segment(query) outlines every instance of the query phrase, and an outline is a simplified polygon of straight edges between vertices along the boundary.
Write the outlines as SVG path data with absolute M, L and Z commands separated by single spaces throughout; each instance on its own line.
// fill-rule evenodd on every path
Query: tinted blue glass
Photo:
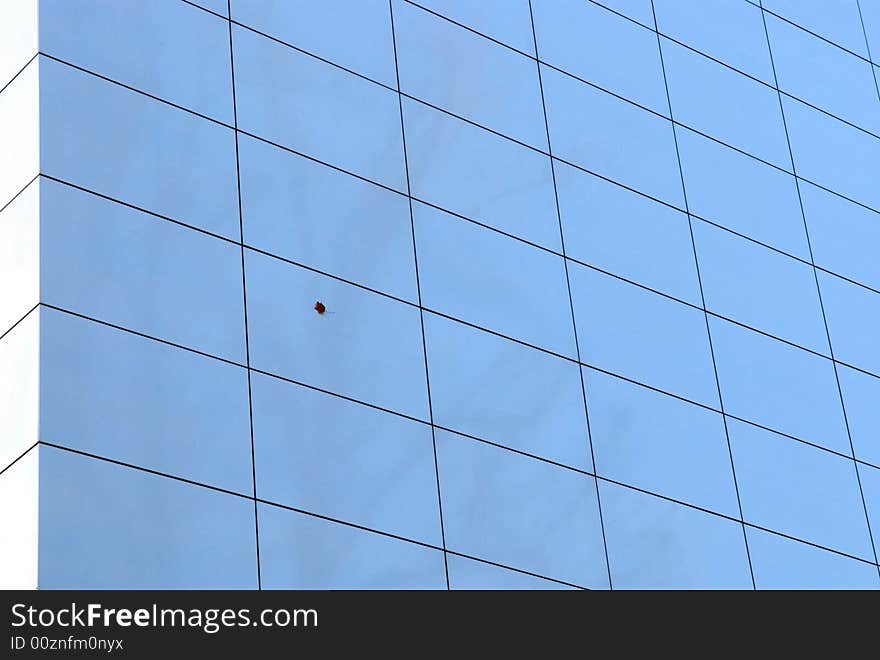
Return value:
M 865 504 L 869 518 L 874 540 L 876 551 L 878 542 L 878 530 L 880 530 L 880 469 L 859 464 L 858 467 L 861 483 L 862 490 L 865 500 Z
M 446 587 L 443 555 L 442 551 L 267 505 L 259 504 L 261 580 L 263 589 L 442 589 Z
M 880 290 L 880 261 L 875 257 L 880 251 L 880 214 L 853 203 L 841 197 L 804 182 L 800 186 L 806 218 L 810 233 L 811 244 L 816 265 Z
M 241 275 L 241 255 L 239 246 L 45 179 L 41 186 L 42 231 L 41 242 L 42 261 L 41 296 L 44 302 L 231 360 L 244 363 L 244 314 Z
M 770 12 L 775 13 L 824 38 L 862 55 L 866 55 L 864 34 L 861 25 L 857 0 L 836 0 L 832 2 L 825 0 L 763 0 L 762 6 Z M 863 5 L 870 6 L 871 2 L 862 2 Z
M 39 588 L 48 589 L 256 589 L 257 576 L 253 501 L 49 447 L 40 447 L 40 539 Z
M 739 516 L 723 419 L 718 414 L 671 397 L 590 369 L 584 369 L 590 417 L 590 430 L 598 475 L 734 517 Z
M 419 312 L 417 308 L 251 251 L 246 251 L 250 363 L 253 367 L 423 419 L 429 419 Z M 320 315 L 313 308 L 320 301 L 327 311 Z
M 839 378 L 855 455 L 857 459 L 880 466 L 880 407 L 876 406 L 880 398 L 880 378 L 838 364 L 837 371 Z
M 876 566 L 849 558 L 826 550 L 754 528 L 747 528 L 750 556 L 757 588 L 775 590 L 786 589 L 880 589 L 880 583 Z
M 669 207 L 583 171 L 557 161 L 555 165 L 557 187 L 565 240 L 566 256 L 694 304 L 700 304 L 700 295 L 687 216 Z
M 550 68 L 542 65 L 542 75 L 553 153 L 558 157 L 659 199 L 683 208 L 681 185 L 671 125 L 669 121 Z
M 243 28 L 235 27 L 233 32 L 238 120 L 241 129 L 398 190 L 406 190 L 398 97 L 396 93 Z
M 413 196 L 543 246 L 556 250 L 560 249 L 559 232 L 550 161 L 546 156 L 419 103 L 404 99 L 404 106 L 409 171 Z
M 863 128 L 876 132 L 880 129 L 880 104 L 869 63 L 794 26 L 772 15 L 767 15 L 767 27 L 780 89 Z
M 736 522 L 611 483 L 600 481 L 599 485 L 613 585 L 615 589 L 674 589 L 697 588 L 750 589 L 752 585 L 741 523 Z
M 546 150 L 547 142 L 536 62 L 472 32 L 406 2 L 394 1 L 395 30 L 401 91 L 540 149 Z
M 865 559 L 874 559 L 855 469 L 855 463 L 851 460 L 735 420 L 729 420 L 728 425 L 745 521 Z
M 827 359 L 720 319 L 709 317 L 717 368 L 725 409 L 728 413 L 843 453 L 849 453 L 849 443 L 832 363 Z
M 688 126 L 780 167 L 791 169 L 791 164 L 777 94 L 775 90 L 711 60 L 663 37 L 662 46 L 674 119 Z
M 416 202 L 413 207 L 419 260 L 419 273 L 423 306 L 575 359 L 576 351 L 564 262 L 563 258 Z
M 383 0 L 360 0 L 356 2 L 335 0 L 232 0 L 231 9 L 234 20 L 323 58 L 390 86 L 396 86 L 390 14 L 388 2 Z
M 785 252 L 809 260 L 809 251 L 794 177 L 679 126 L 677 133 L 690 211 L 698 216 Z
M 880 209 L 880 189 L 876 184 L 876 163 L 880 161 L 880 141 L 858 130 L 788 97 L 783 97 L 783 104 L 797 171 L 799 175 L 876 209 Z
M 244 241 L 250 246 L 413 302 L 418 301 L 409 206 L 406 197 L 247 136 L 241 136 L 239 143 Z
M 591 470 L 590 451 L 580 378 L 577 364 L 432 314 L 425 314 L 425 329 L 434 422 L 439 425 L 577 468 Z
M 445 432 L 437 431 L 437 449 L 447 547 L 451 550 L 581 586 L 596 588 L 608 587 L 607 575 L 595 486 L 592 477 Z
M 698 2 L 684 2 L 680 0 L 654 0 L 654 5 L 657 17 L 658 29 L 661 33 L 696 49 L 732 67 L 773 85 L 774 80 L 760 8 L 742 0 L 702 0 Z
M 257 490 L 259 498 L 432 544 L 442 545 L 431 428 L 426 425 L 260 374 L 253 374 L 252 382 Z
M 45 58 L 40 59 L 41 134 L 40 139 L 41 172 L 236 240 L 239 236 L 234 137 L 231 130 Z
M 447 558 L 449 573 L 450 588 L 461 590 L 563 590 L 574 588 L 566 585 L 490 564 L 450 554 Z
M 812 350 L 828 355 L 828 343 L 812 266 L 776 252 L 706 223 L 698 223 L 693 227 L 707 309 L 711 311 Z
M 41 398 L 40 439 L 119 461 L 246 494 L 252 493 L 251 455 L 248 409 L 247 373 L 241 368 L 46 308 L 41 312 Z
M 582 361 L 588 364 L 707 405 L 717 406 L 717 388 L 714 377 L 704 315 L 702 311 L 578 265 L 572 265 L 569 270 Z
M 477 3 L 470 0 L 418 0 L 417 4 L 515 48 L 533 55 L 534 45 L 528 0 L 483 0 Z
M 194 4 L 208 10 L 215 12 L 224 16 L 228 16 L 228 0 L 188 0 Z
M 653 15 L 652 5 L 650 0 L 603 0 L 600 2 L 594 2 L 618 13 L 653 29 L 655 23 Z
M 867 370 L 880 375 L 880 346 L 878 346 L 876 329 L 880 323 L 880 294 L 823 272 L 818 273 L 835 359 Z
M 616 94 L 668 116 L 668 107 L 656 37 L 655 33 L 594 3 L 580 0 L 539 0 L 532 3 L 540 58 L 545 62 L 575 75 Z
M 876 3 L 870 3 L 866 2 L 859 5 L 866 35 L 866 40 L 867 44 L 870 48 L 872 58 L 876 63 L 878 53 L 880 53 L 880 6 Z
M 160 0 L 151 2 L 94 0 L 72 3 L 62 0 L 47 0 L 40 5 L 40 47 L 43 52 L 229 124 L 233 121 L 228 22 L 178 0 Z

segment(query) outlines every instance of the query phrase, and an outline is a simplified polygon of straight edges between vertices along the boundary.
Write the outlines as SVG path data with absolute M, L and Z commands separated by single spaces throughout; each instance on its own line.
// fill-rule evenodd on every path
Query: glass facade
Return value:
M 0 511 L 0 583 L 43 588 L 414 588 L 419 589 L 880 588 L 880 59 L 879 0 L 314 0 L 24 0 L 0 5 Z

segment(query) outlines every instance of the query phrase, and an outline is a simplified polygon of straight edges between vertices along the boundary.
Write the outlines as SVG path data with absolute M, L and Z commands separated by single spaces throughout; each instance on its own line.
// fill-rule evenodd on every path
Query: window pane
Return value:
M 841 385 L 848 423 L 856 458 L 880 466 L 880 409 L 877 403 L 880 399 L 880 378 L 838 364 L 837 370 Z
M 460 590 L 565 590 L 574 588 L 565 585 L 486 563 L 450 554 L 447 558 L 449 569 L 450 588 Z
M 741 523 L 736 522 L 600 480 L 600 492 L 614 589 L 751 589 L 752 585 Z
M 880 347 L 877 343 L 876 329 L 880 326 L 880 294 L 820 271 L 819 277 L 832 345 L 836 359 L 880 375 Z
M 419 0 L 418 4 L 519 50 L 534 55 L 534 45 L 528 0 L 483 0 L 476 2 L 469 0 Z
M 711 316 L 710 325 L 724 407 L 727 413 L 842 453 L 849 453 L 850 449 L 833 367 L 830 360 Z
M 703 312 L 592 270 L 573 264 L 569 269 L 582 359 L 585 363 L 710 406 L 717 406 L 717 391 Z
M 539 149 L 547 150 L 547 141 L 537 69 L 535 61 L 406 2 L 394 1 L 395 24 L 401 91 Z
M 252 381 L 257 490 L 260 498 L 431 544 L 442 545 L 432 438 L 430 426 L 260 374 L 253 374 Z
M 730 419 L 728 425 L 745 521 L 861 558 L 873 560 L 873 554 L 853 461 L 808 445 Z
M 825 0 L 764 0 L 763 5 L 766 10 L 780 15 L 806 29 L 861 55 L 866 56 L 864 36 L 861 27 L 857 0 L 836 0 L 832 3 Z M 870 2 L 865 2 L 864 5 L 872 6 Z
M 584 369 L 590 418 L 590 428 L 598 474 L 623 483 L 735 517 L 739 514 L 723 420 L 719 414 L 590 369 Z
M 577 364 L 432 314 L 425 314 L 425 327 L 434 420 L 438 425 L 584 470 L 592 470 L 581 384 Z
M 451 550 L 585 587 L 598 588 L 607 587 L 607 576 L 595 486 L 591 477 L 452 434 L 437 431 L 437 445 L 447 547 Z
M 414 213 L 419 262 L 419 273 L 423 306 L 575 359 L 576 352 L 565 268 L 563 258 L 421 204 L 414 203 Z
M 446 589 L 443 555 L 441 551 L 272 506 L 259 504 L 261 577 L 263 589 Z
M 422 419 L 429 419 L 419 309 L 251 251 L 246 251 L 250 358 L 252 367 Z M 327 311 L 322 315 L 315 311 L 316 302 L 321 302 Z
M 39 587 L 43 589 L 257 589 L 257 571 L 253 501 L 49 447 L 40 447 L 40 546 Z

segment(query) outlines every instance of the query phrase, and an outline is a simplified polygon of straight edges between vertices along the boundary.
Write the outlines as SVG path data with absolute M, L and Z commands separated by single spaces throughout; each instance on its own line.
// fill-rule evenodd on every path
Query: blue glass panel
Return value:
M 880 527 L 880 469 L 859 464 L 858 467 L 865 504 L 869 518 L 875 546 L 875 551 L 880 543 Z
M 824 38 L 866 57 L 864 34 L 861 27 L 857 0 L 835 0 L 831 3 L 827 0 L 763 0 L 763 7 L 770 12 L 773 12 Z M 870 6 L 872 2 L 862 2 L 863 5 Z
M 413 207 L 419 260 L 419 273 L 423 306 L 575 359 L 576 351 L 564 262 L 561 256 L 555 255 L 416 202 Z
M 607 587 L 607 574 L 595 487 L 592 477 L 445 432 L 437 431 L 437 449 L 447 547 L 451 550 L 581 586 L 596 588 Z
M 543 83 L 553 152 L 556 156 L 683 209 L 681 184 L 671 125 L 669 121 L 550 68 L 542 66 Z
M 44 0 L 40 5 L 40 49 L 45 53 L 229 124 L 233 122 L 232 95 L 228 22 L 178 0 L 155 0 L 151 2 L 90 0 L 73 3 L 63 0 Z
M 239 128 L 387 186 L 403 191 L 406 187 L 398 94 L 245 29 L 236 26 L 233 31 L 238 119 Z
M 40 440 L 249 495 L 252 490 L 247 374 L 245 369 L 49 309 L 41 312 L 41 393 Z
M 717 368 L 725 409 L 728 413 L 843 453 L 849 453 L 849 444 L 832 362 L 827 359 L 717 318 L 709 317 Z
M 240 157 L 244 242 L 250 246 L 341 277 L 413 302 L 418 301 L 409 206 L 406 197 L 337 171 L 247 136 L 240 136 Z
M 447 558 L 449 572 L 450 588 L 456 590 L 565 590 L 574 588 L 566 585 L 490 564 L 450 554 Z
M 819 278 L 831 340 L 835 358 L 841 361 L 870 371 L 875 374 L 880 374 L 880 346 L 877 341 L 877 329 L 880 325 L 880 294 L 823 272 L 818 272 Z
M 880 466 L 880 408 L 877 404 L 880 399 L 880 378 L 838 364 L 837 369 L 855 455 L 857 459 Z
M 687 191 L 689 210 L 695 215 L 793 255 L 809 260 L 809 251 L 794 177 L 679 126 L 677 133 Z
M 740 0 L 702 0 L 698 2 L 684 2 L 680 0 L 653 0 L 660 33 L 683 43 L 724 63 L 770 84 L 774 83 L 773 73 L 760 8 L 754 4 Z
M 879 589 L 880 585 L 876 566 L 849 558 L 826 550 L 754 528 L 747 528 L 750 556 L 757 588 L 768 590 L 793 589 Z
M 566 255 L 572 258 L 694 304 L 700 304 L 700 294 L 687 215 L 597 177 L 557 161 L 555 165 L 560 208 L 564 231 Z
M 662 38 L 662 44 L 673 114 L 675 120 L 780 167 L 791 170 L 791 163 L 776 90 L 762 84 L 667 39 Z
M 261 578 L 263 589 L 446 589 L 443 552 L 437 550 L 271 506 L 259 504 Z
M 876 132 L 880 129 L 880 103 L 869 63 L 800 29 L 772 15 L 767 15 L 767 25 L 779 87 L 783 91 L 868 130 Z
M 430 426 L 260 374 L 253 374 L 252 381 L 257 490 L 259 498 L 432 544 L 442 545 L 432 438 Z
M 539 149 L 547 150 L 547 140 L 537 68 L 535 61 L 408 3 L 396 0 L 394 5 L 396 38 L 401 91 Z
M 602 0 L 596 3 L 642 24 L 647 27 L 653 29 L 655 24 L 654 19 L 652 5 L 650 0 Z
M 876 259 L 880 251 L 880 214 L 802 181 L 800 188 L 814 257 L 816 265 L 880 290 L 880 260 Z
M 534 55 L 534 44 L 528 0 L 483 0 L 476 2 L 469 0 L 420 0 L 415 3 L 519 50 Z
M 532 3 L 540 57 L 542 61 L 564 70 L 607 90 L 667 116 L 668 106 L 656 36 L 653 30 L 649 30 L 594 3 L 581 0 L 537 0 Z
M 224 16 L 228 16 L 228 0 L 188 0 L 188 1 L 205 9 L 215 12 Z
M 253 367 L 423 419 L 429 419 L 420 319 L 417 308 L 251 251 L 246 251 L 250 360 Z M 323 315 L 315 311 L 316 302 L 321 302 L 327 310 Z
M 257 589 L 257 573 L 253 501 L 49 447 L 40 447 L 40 534 L 39 588 L 46 589 Z
M 714 377 L 704 315 L 702 311 L 578 265 L 572 264 L 569 270 L 582 362 L 707 405 L 717 406 L 717 388 Z
M 614 589 L 752 589 L 742 527 L 740 523 L 601 480 L 599 484 L 612 579 Z
M 876 163 L 880 161 L 880 141 L 858 130 L 788 97 L 783 96 L 783 102 L 797 173 L 801 176 L 876 209 L 880 209 L 880 188 L 876 184 Z
M 231 0 L 232 19 L 304 50 L 392 87 L 396 87 L 391 21 L 388 2 L 384 0 L 360 0 L 353 2 L 336 0 Z
M 694 232 L 706 305 L 710 311 L 818 352 L 828 355 L 828 343 L 814 274 L 812 266 L 776 252 L 706 223 L 695 223 Z
M 231 360 L 244 363 L 244 320 L 240 248 L 236 245 L 45 179 L 41 185 L 42 259 L 41 295 L 44 302 Z
M 812 446 L 730 419 L 728 425 L 745 521 L 862 558 L 874 559 L 853 461 Z
M 584 369 L 590 417 L 590 431 L 595 455 L 597 475 L 735 517 L 739 514 L 723 420 L 719 414 L 590 369 Z
M 234 136 L 231 130 L 48 59 L 40 58 L 41 133 L 40 138 L 41 172 L 236 240 L 239 234 Z
M 544 155 L 416 102 L 404 99 L 408 162 L 413 196 L 498 229 L 554 250 L 560 250 L 559 231 L 550 160 Z
M 432 314 L 425 314 L 425 324 L 434 422 L 439 425 L 577 468 L 591 470 L 590 450 L 580 377 L 577 364 Z

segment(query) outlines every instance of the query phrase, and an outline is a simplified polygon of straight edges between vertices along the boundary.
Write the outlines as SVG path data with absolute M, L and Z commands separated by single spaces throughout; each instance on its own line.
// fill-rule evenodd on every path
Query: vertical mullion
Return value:
M 450 586 L 444 524 L 435 427 L 434 423 L 424 319 L 424 310 L 421 296 L 412 195 L 411 190 L 406 141 L 405 127 L 399 71 L 393 10 L 393 0 L 389 0 L 389 8 L 396 81 L 396 89 L 398 100 L 407 191 L 407 196 L 411 225 L 411 233 L 416 281 L 424 364 L 432 441 L 439 514 L 439 519 L 443 551 L 446 586 L 449 591 Z
M 796 187 L 808 249 L 827 341 L 845 425 L 858 487 L 864 511 L 867 528 L 874 558 L 874 562 L 880 575 L 880 566 L 878 562 L 877 548 L 872 531 L 865 497 L 862 486 L 844 399 L 830 333 L 812 248 L 811 241 L 800 188 L 800 183 L 797 173 L 782 98 L 782 94 L 779 89 L 778 82 L 769 34 L 766 23 L 766 16 L 761 0 L 758 0 L 761 12 L 771 65 L 774 77 L 774 83 L 777 93 L 782 121 L 784 129 Z
M 654 30 L 657 40 L 659 54 L 671 125 L 682 189 L 683 197 L 693 252 L 694 260 L 701 299 L 701 305 L 704 316 L 708 341 L 716 385 L 718 399 L 726 437 L 728 452 L 734 485 L 743 537 L 753 590 L 756 586 L 742 507 L 727 419 L 725 411 L 712 338 L 709 316 L 706 306 L 698 255 L 693 229 L 693 221 L 690 213 L 685 181 L 678 142 L 676 124 L 673 114 L 663 53 L 661 37 L 658 29 L 655 9 L 653 0 L 651 0 L 652 13 L 654 21 Z
M 582 363 L 570 282 L 568 262 L 565 249 L 564 233 L 559 202 L 549 125 L 544 94 L 540 60 L 531 1 L 529 0 L 530 19 L 535 53 L 535 59 L 537 70 L 547 142 L 547 155 L 550 159 L 551 175 L 553 185 L 557 220 L 559 229 L 561 254 L 563 262 L 573 330 L 575 340 L 577 364 L 581 386 L 589 451 L 594 475 L 593 479 L 596 492 L 597 505 L 605 555 L 606 570 L 609 583 L 609 589 L 613 590 L 612 580 L 600 493 L 598 483 L 598 474 L 593 447 L 588 404 Z

